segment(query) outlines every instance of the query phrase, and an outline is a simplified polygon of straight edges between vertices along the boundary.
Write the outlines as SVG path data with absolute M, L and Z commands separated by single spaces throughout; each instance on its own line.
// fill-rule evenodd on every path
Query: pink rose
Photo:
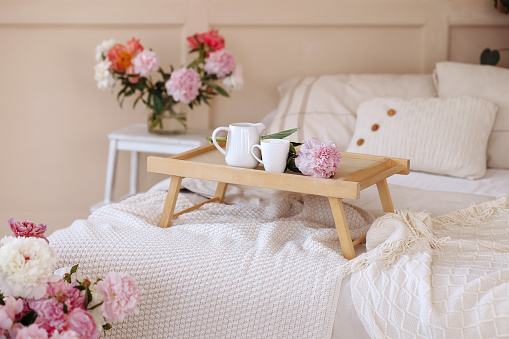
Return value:
M 235 67 L 235 59 L 233 55 L 229 52 L 225 50 L 220 50 L 215 52 L 211 52 L 204 67 L 205 71 L 210 74 L 215 74 L 217 78 L 222 78 L 230 74 L 234 71 Z
M 106 321 L 123 321 L 125 314 L 129 312 L 137 314 L 136 304 L 141 298 L 142 291 L 138 289 L 135 280 L 127 274 L 123 273 L 109 272 L 104 279 L 96 284 L 96 288 L 104 295 L 104 302 L 101 308 Z
M 68 316 L 67 321 L 68 328 L 74 331 L 78 334 L 80 338 L 85 339 L 96 339 L 100 337 L 100 332 L 96 327 L 94 319 L 90 314 L 85 311 L 81 309 L 77 308 L 70 312 Z
M 144 50 L 135 57 L 132 61 L 134 68 L 134 73 L 139 73 L 142 77 L 146 77 L 150 76 L 153 71 L 157 70 L 158 66 L 159 66 L 158 61 L 158 56 L 152 51 L 148 50 Z
M 16 338 L 19 339 L 47 339 L 48 335 L 46 331 L 38 326 L 38 325 L 34 323 L 27 327 L 20 327 L 18 331 L 17 330 Z
M 12 296 L 9 296 L 4 298 L 5 305 L 0 305 L 0 330 L 10 330 L 13 325 L 15 319 L 17 314 L 23 311 L 23 299 L 17 299 Z M 0 335 L 1 333 L 4 331 L 0 331 Z
M 66 315 L 63 310 L 63 304 L 59 302 L 54 298 L 44 299 L 34 300 L 30 302 L 30 307 L 37 313 L 37 317 L 35 323 L 41 328 L 45 329 L 48 334 L 52 333 L 54 330 L 61 331 L 67 326 Z
M 143 46 L 139 43 L 140 39 L 136 39 L 133 37 L 132 39 L 127 41 L 126 44 L 127 51 L 134 57 L 136 56 L 144 50 Z
M 30 237 L 43 238 L 49 243 L 48 238 L 44 237 L 44 233 L 47 229 L 47 225 L 41 224 L 37 225 L 31 221 L 25 220 L 21 222 L 15 220 L 12 218 L 8 221 L 14 237 Z
M 321 178 L 328 178 L 334 175 L 341 162 L 340 161 L 341 156 L 338 147 L 331 141 L 325 141 L 322 143 L 316 138 L 308 138 L 301 147 L 295 160 L 295 163 L 299 170 L 305 175 Z
M 199 94 L 199 89 L 202 85 L 201 79 L 198 73 L 193 69 L 181 68 L 181 69 L 174 71 L 165 85 L 167 90 L 168 95 L 172 96 L 176 102 L 180 101 L 186 104 L 188 104 L 196 98 Z

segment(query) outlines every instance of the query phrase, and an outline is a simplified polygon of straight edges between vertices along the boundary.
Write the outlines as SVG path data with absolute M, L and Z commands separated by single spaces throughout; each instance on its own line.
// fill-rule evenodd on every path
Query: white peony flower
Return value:
M 115 79 L 109 69 L 111 65 L 111 62 L 107 60 L 99 62 L 94 68 L 95 72 L 94 78 L 97 82 L 98 89 L 105 90 L 112 90 L 115 84 Z
M 17 297 L 40 299 L 46 294 L 46 284 L 54 279 L 53 271 L 56 260 L 55 254 L 50 246 L 44 239 L 31 237 L 27 238 L 21 237 L 17 238 L 13 237 L 7 237 L 2 240 L 2 245 L 0 248 L 0 289 L 5 296 L 11 295 Z
M 115 41 L 112 39 L 108 40 L 104 40 L 100 45 L 96 46 L 95 53 L 95 60 L 98 62 L 103 60 L 106 59 L 108 53 L 111 48 L 115 45 Z
M 95 284 L 90 285 L 90 291 L 92 295 L 92 301 L 89 303 L 87 311 L 94 319 L 96 325 L 98 329 L 99 329 L 103 328 L 101 327 L 106 324 L 106 320 L 104 319 L 103 312 L 100 306 L 97 305 L 104 301 L 104 295 L 97 289 Z M 89 309 L 93 307 L 96 306 L 94 309 Z
M 240 90 L 243 86 L 244 83 L 242 73 L 242 68 L 240 64 L 237 64 L 233 72 L 228 76 L 224 78 L 222 82 L 223 84 L 226 88 L 226 90 L 230 92 L 236 90 Z

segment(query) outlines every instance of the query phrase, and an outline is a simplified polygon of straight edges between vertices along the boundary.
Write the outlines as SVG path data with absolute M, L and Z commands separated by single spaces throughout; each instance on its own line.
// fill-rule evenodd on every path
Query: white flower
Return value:
M 95 60 L 98 62 L 103 60 L 106 58 L 109 51 L 115 44 L 115 41 L 112 39 L 108 40 L 104 40 L 100 45 L 96 46 L 95 53 Z
M 88 306 L 87 307 L 87 311 L 94 319 L 96 325 L 98 329 L 99 329 L 103 328 L 101 327 L 106 324 L 101 307 L 97 305 L 104 301 L 104 295 L 97 289 L 95 284 L 90 285 L 90 291 L 92 295 L 92 300 Z M 93 309 L 89 309 L 95 306 L 98 306 Z
M 3 245 L 0 249 L 0 289 L 5 296 L 14 296 L 39 299 L 45 295 L 47 282 L 54 278 L 53 271 L 53 267 L 56 262 L 56 258 L 52 249 L 44 239 L 31 237 L 27 238 L 21 237 L 17 238 L 13 237 L 7 237 L 2 240 Z
M 228 76 L 224 78 L 222 82 L 228 92 L 229 91 L 240 90 L 243 86 L 244 83 L 242 73 L 242 68 L 240 64 L 237 64 L 233 72 Z
M 66 266 L 56 270 L 54 273 L 56 275 L 61 279 L 63 278 L 65 274 L 70 274 L 70 272 L 72 268 L 71 266 Z M 82 279 L 82 277 L 81 272 L 77 271 L 71 275 L 71 282 L 72 284 L 76 282 L 77 280 L 81 281 Z
M 112 90 L 115 84 L 115 79 L 109 69 L 111 65 L 111 61 L 105 60 L 100 62 L 94 67 L 95 71 L 94 79 L 97 81 L 97 85 L 98 89 L 105 90 Z

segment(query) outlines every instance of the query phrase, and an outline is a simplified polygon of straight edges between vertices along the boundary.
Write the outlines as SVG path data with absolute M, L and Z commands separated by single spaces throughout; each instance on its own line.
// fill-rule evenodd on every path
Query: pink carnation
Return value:
M 334 175 L 341 162 L 340 160 L 341 156 L 338 147 L 333 142 L 328 140 L 322 143 L 315 137 L 306 139 L 304 143 L 297 154 L 297 158 L 295 159 L 295 163 L 299 170 L 305 175 L 321 178 L 328 178 Z
M 47 229 L 47 225 L 41 224 L 37 225 L 31 221 L 25 220 L 21 222 L 15 220 L 12 218 L 8 221 L 14 237 L 30 237 L 43 238 L 49 243 L 48 238 L 44 237 L 44 233 Z
M 201 79 L 198 73 L 193 69 L 181 68 L 181 69 L 174 71 L 171 75 L 169 80 L 165 84 L 167 91 L 168 95 L 172 96 L 176 102 L 180 101 L 186 104 L 188 104 L 196 98 L 199 94 L 199 89 L 202 85 Z
M 207 61 L 204 67 L 205 71 L 210 74 L 215 74 L 218 78 L 222 78 L 230 74 L 234 71 L 235 67 L 235 59 L 233 55 L 229 52 L 225 50 L 218 50 L 220 51 L 211 52 Z
M 17 314 L 23 311 L 23 299 L 17 299 L 11 296 L 7 296 L 4 300 L 5 305 L 0 305 L 0 336 L 3 331 L 1 330 L 10 330 L 13 324 Z
M 105 320 L 108 321 L 123 321 L 126 312 L 130 312 L 137 314 L 136 304 L 141 298 L 142 291 L 137 288 L 136 280 L 124 273 L 109 272 L 104 279 L 96 284 L 96 288 L 104 295 L 104 302 L 101 306 Z
M 18 331 L 17 330 L 16 338 L 19 339 L 47 339 L 48 335 L 46 331 L 38 326 L 38 325 L 34 323 L 29 326 L 25 327 L 20 327 Z
M 78 308 L 70 312 L 68 316 L 67 321 L 68 328 L 74 331 L 78 334 L 80 338 L 85 339 L 96 339 L 100 337 L 100 333 L 96 326 L 94 319 L 91 315 L 84 310 Z
M 158 62 L 158 56 L 153 51 L 149 50 L 144 50 L 135 57 L 132 62 L 134 67 L 134 72 L 139 74 L 143 77 L 149 77 L 153 71 L 157 70 L 158 66 L 159 66 Z

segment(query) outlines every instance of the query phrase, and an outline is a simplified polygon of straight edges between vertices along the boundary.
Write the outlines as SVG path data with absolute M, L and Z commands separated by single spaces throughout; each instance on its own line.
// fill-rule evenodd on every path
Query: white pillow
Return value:
M 392 98 L 377 98 L 369 100 L 361 104 L 357 113 L 357 122 L 353 138 L 347 152 L 362 153 L 410 159 L 410 169 L 419 171 L 475 179 L 484 176 L 486 169 L 486 153 L 487 143 L 497 110 L 496 105 L 483 99 L 472 97 L 458 97 L 449 99 L 442 99 L 436 98 L 407 100 Z
M 424 75 L 356 74 L 351 75 L 343 74 L 337 75 L 327 75 L 312 77 L 296 77 L 279 86 L 280 99 L 276 113 L 273 120 L 263 134 L 268 134 L 297 127 L 301 127 L 299 131 L 288 138 L 292 141 L 302 141 L 310 137 L 317 137 L 334 141 L 340 149 L 346 149 L 351 139 L 355 127 L 356 113 L 358 106 L 364 101 L 373 97 L 397 97 L 408 98 L 436 96 L 432 77 L 429 73 Z
M 487 163 L 488 167 L 504 168 L 509 168 L 509 69 L 485 65 L 477 65 L 452 62 L 440 62 L 436 64 L 435 76 L 439 97 L 448 98 L 458 96 L 476 96 L 490 101 L 496 104 L 499 108 L 497 116 L 491 132 L 487 150 Z

